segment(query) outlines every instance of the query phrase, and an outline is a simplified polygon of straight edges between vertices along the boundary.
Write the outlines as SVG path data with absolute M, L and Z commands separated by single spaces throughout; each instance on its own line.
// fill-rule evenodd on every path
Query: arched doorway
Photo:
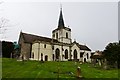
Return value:
M 68 50 L 66 48 L 65 53 L 65 59 L 68 59 Z
M 48 61 L 48 56 L 46 54 L 45 59 L 45 61 Z
M 73 55 L 75 61 L 76 59 L 77 61 L 77 50 L 75 48 L 74 53 L 74 57 Z
M 55 58 L 58 59 L 59 59 L 60 55 L 60 50 L 57 48 L 55 51 Z
M 84 62 L 86 62 L 86 58 L 84 58 Z

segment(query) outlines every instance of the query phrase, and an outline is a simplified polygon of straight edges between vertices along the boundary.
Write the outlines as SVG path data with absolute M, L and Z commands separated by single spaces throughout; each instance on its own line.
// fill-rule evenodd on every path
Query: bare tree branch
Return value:
M 4 18 L 0 18 L 0 35 L 2 33 L 3 35 L 3 31 L 4 32 L 8 29 L 5 27 L 8 27 L 8 24 L 9 20 Z

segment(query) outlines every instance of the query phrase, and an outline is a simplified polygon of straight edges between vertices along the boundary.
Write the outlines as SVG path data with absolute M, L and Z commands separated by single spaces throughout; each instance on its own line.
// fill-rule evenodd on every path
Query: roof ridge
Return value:
M 46 38 L 52 39 L 53 38 L 47 37 L 45 37 L 34 34 L 22 32 L 22 34 L 30 35 L 33 36 Z
M 54 39 L 47 37 L 40 36 L 28 33 L 21 32 L 21 35 L 23 35 L 24 41 L 28 43 L 31 43 L 37 40 L 41 41 L 50 42 L 53 40 L 55 42 L 59 42 L 55 39 Z

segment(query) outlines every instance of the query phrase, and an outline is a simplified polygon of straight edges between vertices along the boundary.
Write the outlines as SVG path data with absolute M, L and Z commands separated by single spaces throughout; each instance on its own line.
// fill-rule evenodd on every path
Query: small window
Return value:
M 46 44 L 44 44 L 44 48 L 46 48 Z
M 66 33 L 66 38 L 68 38 L 68 33 Z
M 58 33 L 56 33 L 56 39 L 58 39 Z

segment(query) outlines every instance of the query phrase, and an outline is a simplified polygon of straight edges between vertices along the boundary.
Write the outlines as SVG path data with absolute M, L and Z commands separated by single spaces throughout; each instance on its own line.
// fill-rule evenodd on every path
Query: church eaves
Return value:
M 55 39 L 49 38 L 47 37 L 39 36 L 31 34 L 21 32 L 20 35 L 21 36 L 23 36 L 24 42 L 27 43 L 33 43 L 35 41 L 39 41 L 50 42 L 51 43 L 53 39 L 54 44 L 55 43 L 60 43 Z
M 92 50 L 85 45 L 82 45 L 78 43 L 75 41 L 71 44 L 74 45 L 72 44 L 76 44 L 80 49 L 81 50 L 91 51 Z

